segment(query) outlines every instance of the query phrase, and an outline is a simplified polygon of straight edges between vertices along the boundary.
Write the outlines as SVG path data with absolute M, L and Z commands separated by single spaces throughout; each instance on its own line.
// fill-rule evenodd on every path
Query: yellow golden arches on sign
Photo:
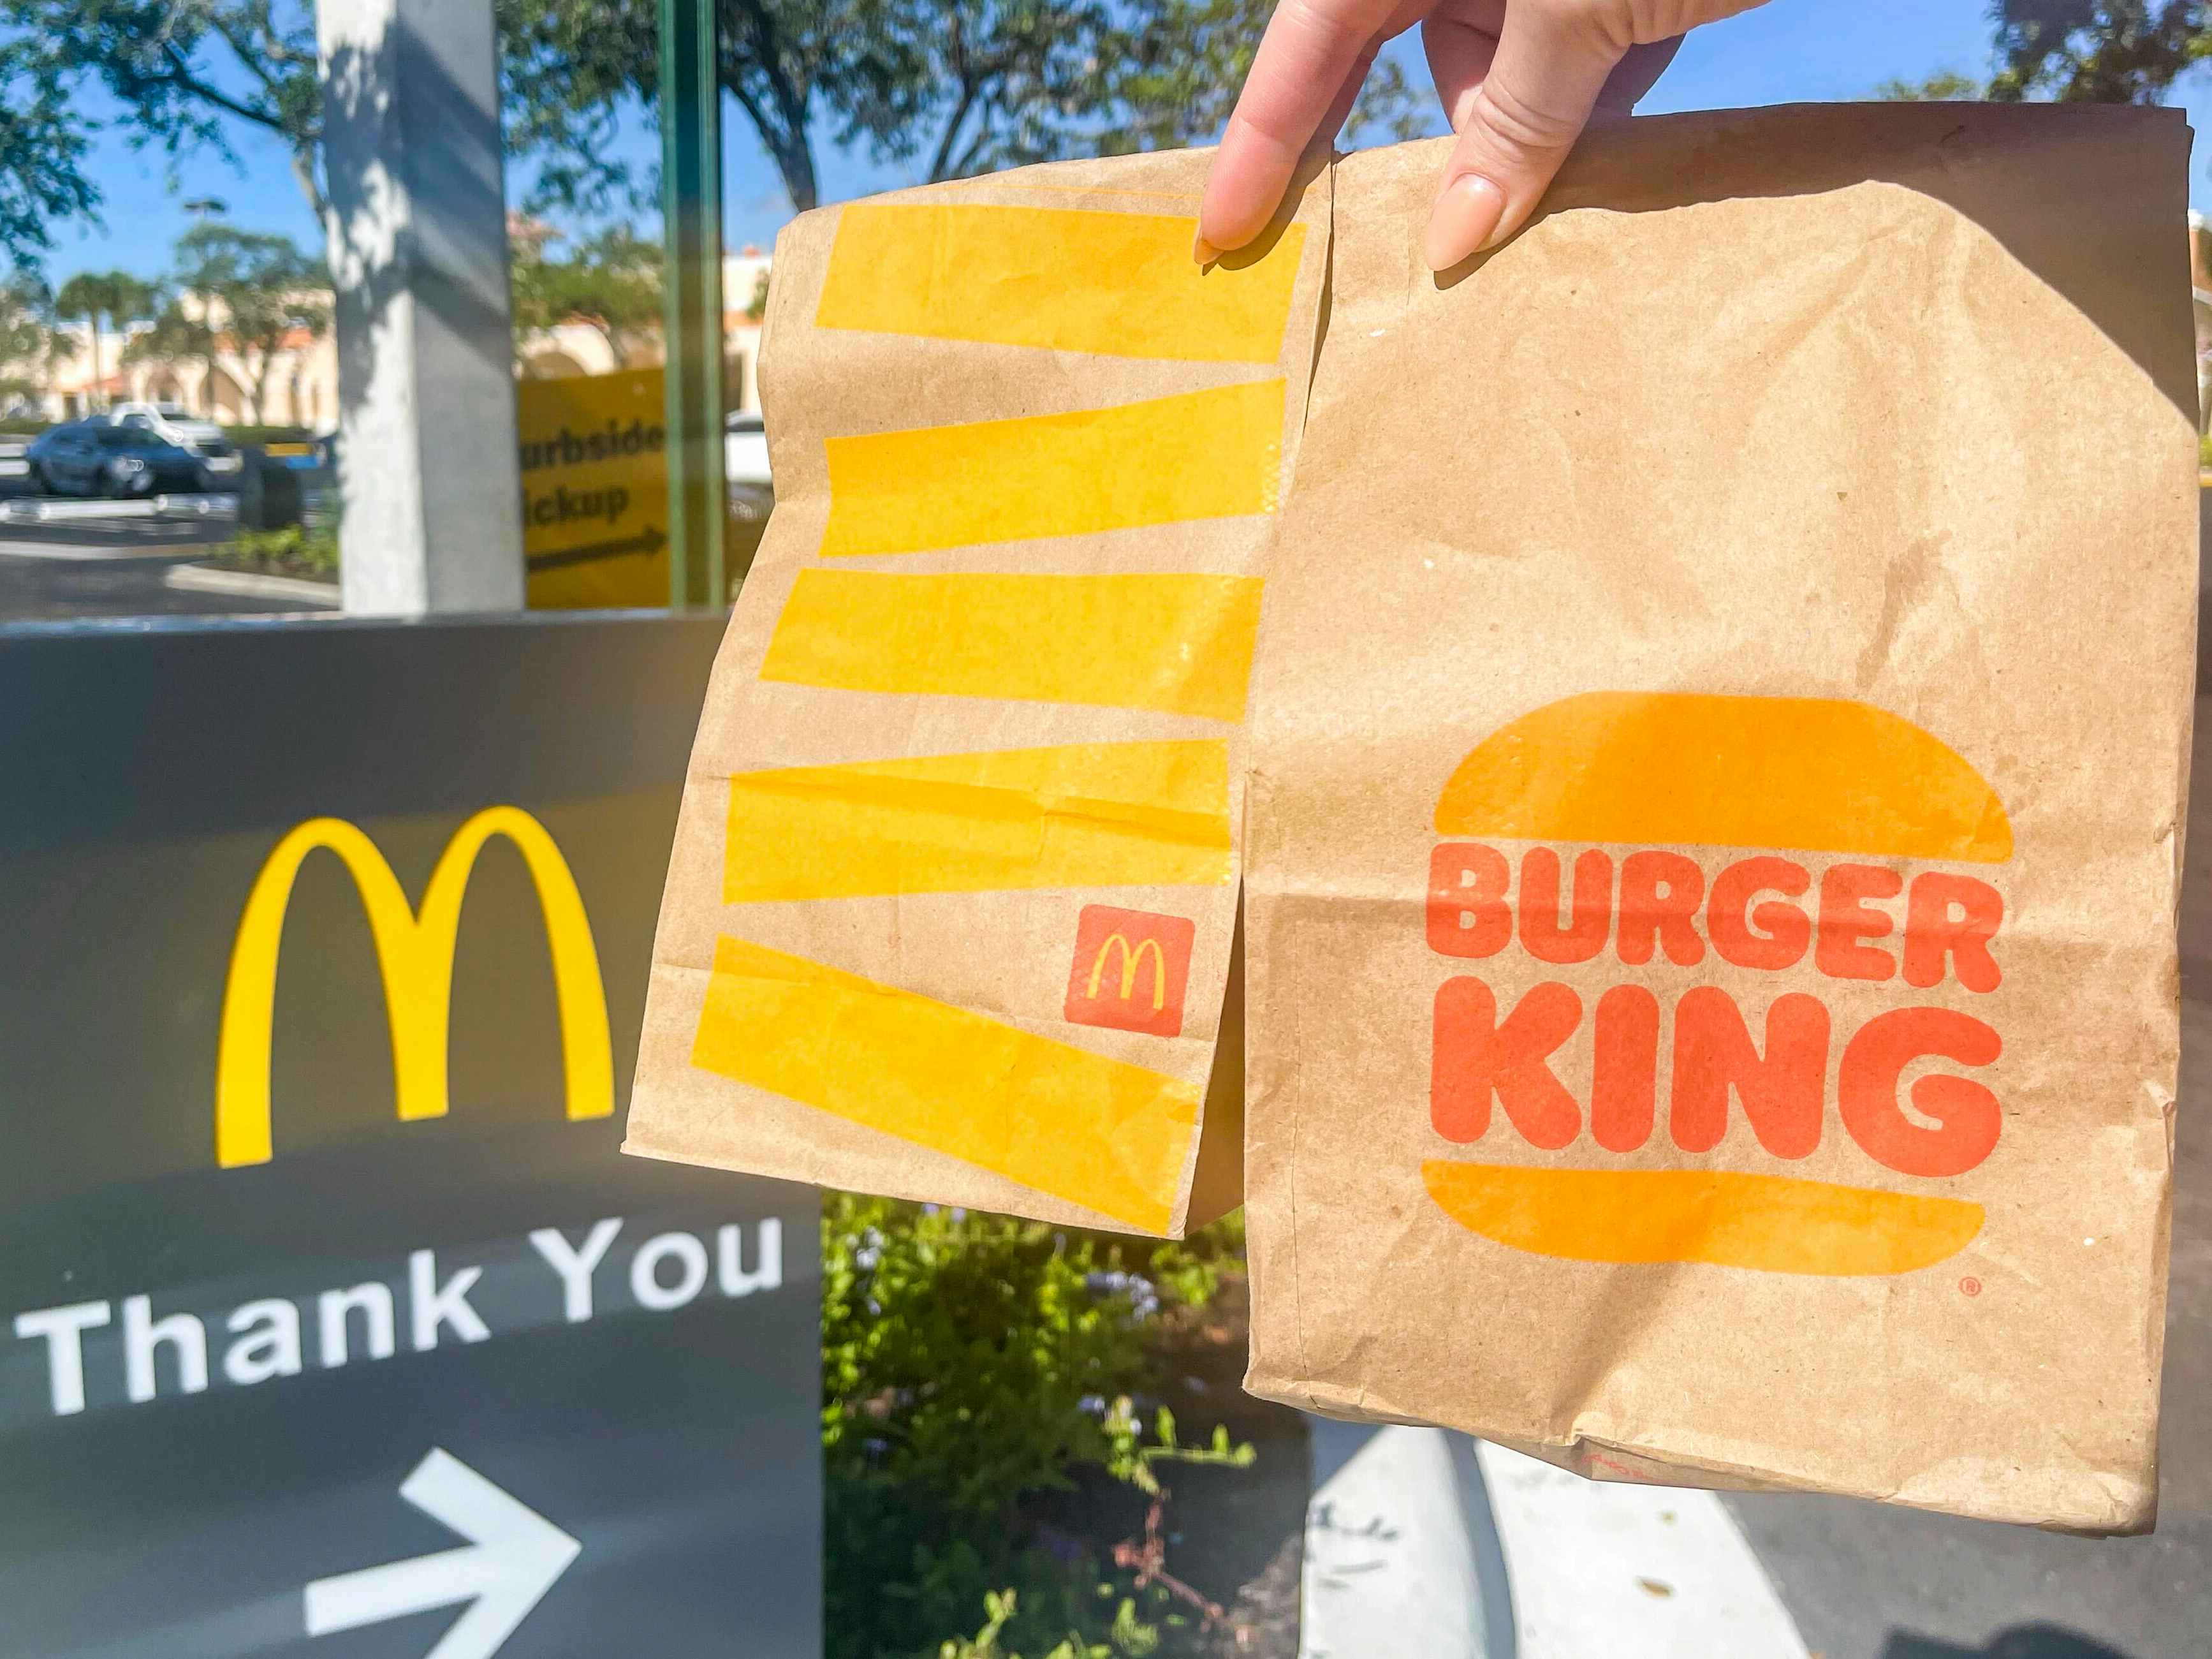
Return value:
M 477 854 L 492 837 L 503 836 L 520 851 L 532 878 L 545 922 L 560 1016 L 568 1119 L 610 1116 L 614 1109 L 611 1050 L 603 984 L 586 911 L 571 871 L 552 839 L 537 820 L 518 808 L 502 805 L 481 811 L 461 826 L 443 851 L 416 912 L 375 843 L 352 824 L 333 818 L 318 818 L 295 827 L 272 850 L 246 901 L 234 943 L 225 992 L 218 1048 L 216 1110 L 216 1160 L 222 1168 L 262 1163 L 272 1156 L 270 1076 L 276 981 L 283 924 L 298 872 L 310 852 L 329 850 L 343 862 L 363 901 L 385 985 L 392 1048 L 397 1117 L 403 1121 L 443 1116 L 448 1108 L 447 1047 L 453 962 L 462 903 Z

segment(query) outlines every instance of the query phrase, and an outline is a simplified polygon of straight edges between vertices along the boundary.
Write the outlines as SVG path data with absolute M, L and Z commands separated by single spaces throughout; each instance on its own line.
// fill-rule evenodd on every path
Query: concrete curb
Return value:
M 231 570 L 188 563 L 168 571 L 164 584 L 173 589 L 236 596 L 291 601 L 322 608 L 337 608 L 341 603 L 339 587 L 334 583 L 252 572 Z
M 1759 1559 L 1714 1492 L 1588 1481 L 1528 1457 L 1436 1429 L 1350 1424 L 1310 1418 L 1314 1483 L 1305 1533 L 1301 1659 L 1808 1659 L 1807 1647 Z

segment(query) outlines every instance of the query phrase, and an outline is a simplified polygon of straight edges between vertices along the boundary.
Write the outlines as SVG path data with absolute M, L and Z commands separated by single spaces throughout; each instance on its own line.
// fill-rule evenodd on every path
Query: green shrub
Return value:
M 301 576 L 308 579 L 337 580 L 339 569 L 339 548 L 336 525 L 326 523 L 304 523 L 267 531 L 239 529 L 229 551 L 231 561 L 271 573 Z
M 1005 1218 L 848 1195 L 830 1195 L 824 1207 L 823 1315 L 827 1652 L 834 1659 L 1144 1659 L 1186 1620 L 1172 1599 L 1042 1522 L 1036 1509 L 1082 1470 L 1151 1492 L 1161 1458 L 1249 1461 L 1218 1436 L 1212 1451 L 1191 1452 L 1174 1444 L 1172 1419 L 1160 1412 L 1150 1441 L 1130 1401 L 1153 1380 L 1149 1346 L 1164 1320 L 1211 1301 L 1241 1239 L 1233 1232 L 1188 1244 L 1117 1239 Z M 963 1649 L 946 1632 L 972 1629 L 979 1606 L 992 1621 Z
M 1040 1659 L 1147 1659 L 1158 1651 L 1159 1636 L 1137 1620 L 1132 1603 L 1125 1600 L 1121 1604 L 1106 1640 L 1094 1643 L 1073 1635 L 1062 1639 Z M 987 1624 L 974 1638 L 952 1638 L 940 1644 L 935 1659 L 1024 1659 L 1021 1653 L 1001 1644 L 1018 1611 L 1018 1594 L 1010 1590 L 986 1595 Z

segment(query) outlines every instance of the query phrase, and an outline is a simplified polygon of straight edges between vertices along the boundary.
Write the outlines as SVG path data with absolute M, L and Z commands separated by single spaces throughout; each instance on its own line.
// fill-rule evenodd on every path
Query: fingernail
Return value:
M 1484 177 L 1468 174 L 1453 180 L 1437 198 L 1425 235 L 1425 256 L 1431 271 L 1440 272 L 1455 265 L 1480 249 L 1496 229 L 1504 210 L 1504 198 L 1498 186 Z
M 1221 251 L 1201 235 L 1195 236 L 1193 250 L 1193 256 L 1196 263 L 1202 266 L 1214 263 L 1220 256 Z

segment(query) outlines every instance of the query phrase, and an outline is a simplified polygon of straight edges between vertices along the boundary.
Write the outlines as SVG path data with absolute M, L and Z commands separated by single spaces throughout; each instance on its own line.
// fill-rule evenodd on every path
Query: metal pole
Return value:
M 671 604 L 678 607 L 720 607 L 727 602 L 723 547 L 726 495 L 724 468 L 723 323 L 720 108 L 715 0 L 659 0 L 664 217 L 666 248 L 665 309 Z

